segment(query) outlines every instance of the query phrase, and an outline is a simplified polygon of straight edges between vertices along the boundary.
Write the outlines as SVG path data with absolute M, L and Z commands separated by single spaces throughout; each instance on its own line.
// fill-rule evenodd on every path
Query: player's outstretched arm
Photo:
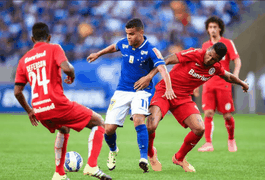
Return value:
M 247 80 L 243 81 L 242 80 L 238 78 L 234 75 L 231 73 L 227 71 L 225 71 L 225 75 L 220 77 L 222 78 L 228 82 L 240 85 L 241 86 L 242 86 L 243 91 L 246 92 L 247 92 L 247 91 L 249 88 L 249 86 L 247 82 L 245 81 Z
M 166 87 L 166 91 L 164 95 L 163 96 L 163 97 L 166 96 L 166 98 L 170 100 L 176 98 L 176 96 L 172 88 L 171 80 L 168 72 L 167 71 L 166 66 L 164 65 L 159 65 L 157 68 L 165 82 Z
M 75 73 L 74 68 L 68 61 L 65 61 L 61 63 L 60 66 L 65 74 L 67 75 L 67 78 L 63 81 L 68 84 L 72 84 L 74 81 L 75 77 Z
M 94 61 L 99 57 L 103 55 L 108 53 L 112 53 L 118 51 L 116 50 L 116 46 L 117 45 L 113 44 L 109 46 L 96 53 L 94 53 L 90 54 L 87 58 L 87 61 L 90 63 Z
M 240 58 L 236 58 L 234 61 L 235 66 L 234 69 L 233 74 L 237 77 L 239 77 L 239 73 L 241 68 L 241 63 L 242 65 L 241 60 Z
M 145 76 L 141 78 L 136 82 L 135 81 L 134 88 L 135 89 L 140 90 L 145 88 L 148 87 L 149 84 L 152 79 L 159 71 L 157 67 L 154 68 Z M 166 57 L 165 60 L 166 65 L 169 64 L 175 64 L 179 63 L 179 61 L 175 53 L 173 54 L 172 54 Z
M 22 91 L 23 91 L 25 83 L 24 85 L 16 84 L 14 88 L 14 94 L 16 98 L 24 109 L 28 114 L 30 120 L 32 125 L 35 126 L 39 125 L 38 124 L 38 120 L 36 118 L 33 110 L 29 105 L 26 100 L 24 95 Z

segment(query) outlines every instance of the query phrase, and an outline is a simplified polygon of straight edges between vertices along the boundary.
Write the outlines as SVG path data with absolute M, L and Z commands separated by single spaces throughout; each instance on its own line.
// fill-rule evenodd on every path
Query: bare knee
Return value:
M 105 124 L 105 134 L 107 134 L 109 136 L 115 133 L 117 128 L 117 125 L 111 124 Z
M 101 115 L 93 111 L 93 113 L 89 122 L 87 126 L 86 127 L 90 128 L 90 129 L 94 127 L 95 126 L 100 126 L 104 128 L 105 127 L 104 120 Z
M 204 123 L 202 119 L 201 115 L 197 114 L 193 114 L 191 115 L 187 118 L 184 121 L 184 122 L 192 131 L 192 132 L 198 136 L 202 136 L 204 134 L 205 128 Z
M 205 130 L 204 126 L 199 126 L 201 127 L 198 127 L 194 129 L 192 129 L 192 132 L 198 136 L 203 136 Z
M 70 132 L 70 128 L 66 127 L 67 126 L 63 126 L 59 129 L 60 133 L 64 134 L 68 134 Z
M 156 119 L 153 115 L 149 115 L 151 116 L 148 116 L 146 126 L 147 124 L 148 133 L 150 134 L 154 133 L 158 125 L 159 124 L 155 122 L 158 121 Z
M 134 114 L 133 117 L 134 126 L 136 127 L 140 125 L 145 124 L 145 115 L 141 114 Z
M 232 114 L 230 113 L 225 113 L 227 114 L 223 114 L 224 121 L 225 120 L 230 120 L 232 116 Z
M 205 112 L 205 117 L 211 117 L 211 119 L 214 115 L 216 113 L 212 110 L 205 110 L 204 114 Z

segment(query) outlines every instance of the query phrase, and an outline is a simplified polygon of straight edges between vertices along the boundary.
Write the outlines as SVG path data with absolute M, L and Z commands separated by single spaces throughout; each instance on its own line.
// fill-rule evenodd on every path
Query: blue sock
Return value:
M 141 124 L 143 125 L 140 125 L 136 127 L 135 127 L 137 134 L 137 139 L 140 152 L 140 157 L 142 158 L 149 159 L 147 158 L 148 148 L 148 140 L 149 140 L 148 136 L 148 132 L 147 128 L 145 124 Z
M 113 134 L 108 136 L 107 134 L 104 134 L 105 140 L 109 147 L 111 151 L 115 151 L 117 148 L 116 144 L 116 140 L 117 136 L 116 137 L 116 132 Z

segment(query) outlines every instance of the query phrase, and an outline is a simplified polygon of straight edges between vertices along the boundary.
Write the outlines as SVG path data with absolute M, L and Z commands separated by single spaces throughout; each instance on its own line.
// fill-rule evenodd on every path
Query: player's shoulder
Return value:
M 128 45 L 128 39 L 126 38 L 122 38 L 118 40 L 117 43 L 123 43 L 127 45 Z
M 210 44 L 212 44 L 210 40 L 207 41 L 202 44 L 202 47 L 207 47 L 212 45 Z
M 225 44 L 225 45 L 232 44 L 233 44 L 233 41 L 230 39 L 222 37 L 219 42 L 221 42 Z

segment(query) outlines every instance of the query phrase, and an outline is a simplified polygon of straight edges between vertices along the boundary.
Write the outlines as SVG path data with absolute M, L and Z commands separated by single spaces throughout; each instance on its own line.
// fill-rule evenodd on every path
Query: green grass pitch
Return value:
M 238 151 L 234 153 L 229 152 L 227 148 L 227 134 L 222 116 L 215 114 L 214 121 L 215 130 L 213 136 L 213 143 L 215 150 L 212 152 L 198 152 L 197 149 L 205 142 L 204 137 L 199 143 L 188 155 L 188 160 L 196 169 L 196 173 L 185 173 L 181 167 L 173 164 L 171 160 L 174 153 L 178 151 L 189 129 L 182 128 L 177 122 L 172 115 L 168 114 L 160 123 L 158 127 L 154 144 L 158 151 L 158 157 L 163 166 L 161 172 L 155 172 L 150 168 L 150 172 L 143 174 L 138 165 L 139 161 L 139 151 L 137 146 L 136 133 L 132 122 L 127 118 L 125 122 L 124 127 L 117 130 L 117 143 L 120 150 L 117 159 L 117 166 L 115 170 L 111 171 L 107 169 L 106 162 L 109 150 L 105 142 L 98 160 L 98 164 L 104 172 L 108 174 L 115 180 L 152 180 L 187 179 L 196 180 L 229 179 L 227 180 L 242 179 L 265 179 L 265 138 L 264 134 L 265 120 L 265 116 L 253 115 L 235 115 L 236 126 L 235 135 Z M 40 124 L 38 127 L 31 126 L 28 116 L 24 114 L 0 114 L 0 180 L 46 180 L 51 179 L 55 169 L 54 150 L 54 143 L 56 134 L 52 134 Z M 71 130 L 68 145 L 68 151 L 76 151 L 80 153 L 86 164 L 87 158 L 87 143 L 90 130 L 86 129 L 79 133 Z M 84 164 L 80 172 L 76 172 L 68 173 L 68 177 L 72 180 L 96 179 L 89 176 L 84 176 L 82 172 Z

